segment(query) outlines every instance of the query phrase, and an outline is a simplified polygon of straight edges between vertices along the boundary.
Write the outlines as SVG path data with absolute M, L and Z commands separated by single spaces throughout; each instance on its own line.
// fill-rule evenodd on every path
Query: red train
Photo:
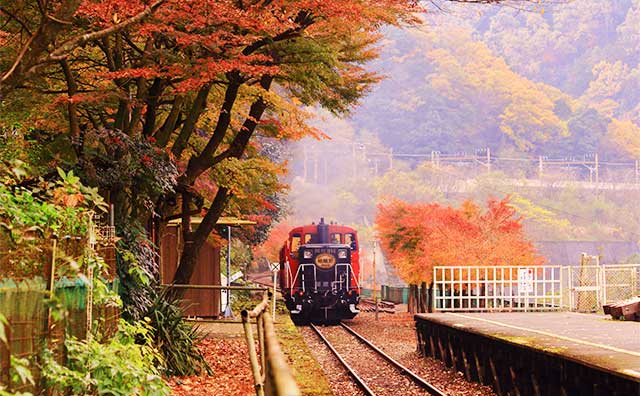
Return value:
M 343 319 L 351 319 L 359 312 L 357 308 L 360 294 L 360 286 L 358 282 L 360 268 L 359 263 L 359 243 L 356 232 L 353 228 L 332 223 L 327 224 L 322 217 L 319 223 L 294 228 L 289 232 L 289 236 L 280 252 L 280 268 L 279 272 L 280 286 L 293 321 L 297 324 L 313 323 L 336 323 Z

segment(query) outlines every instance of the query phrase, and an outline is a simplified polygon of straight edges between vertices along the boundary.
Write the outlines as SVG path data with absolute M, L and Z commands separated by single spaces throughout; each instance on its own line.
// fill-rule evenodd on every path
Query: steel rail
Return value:
M 347 370 L 348 372 L 367 395 L 371 396 L 375 396 L 375 393 L 368 387 L 364 381 L 342 357 L 324 335 L 320 331 L 314 324 L 310 323 L 310 326 L 327 346 Z
M 342 323 L 341 324 L 342 327 L 354 336 L 360 341 L 368 346 L 375 351 L 403 373 L 412 379 L 416 383 L 427 390 L 431 395 L 438 396 L 446 396 L 448 395 L 400 363 L 384 352 L 364 337 L 348 326 Z

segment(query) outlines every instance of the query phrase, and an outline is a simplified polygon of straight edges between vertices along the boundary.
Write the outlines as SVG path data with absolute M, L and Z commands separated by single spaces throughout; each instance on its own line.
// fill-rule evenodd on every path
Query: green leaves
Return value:
M 196 328 L 186 323 L 183 318 L 183 312 L 180 307 L 181 301 L 173 299 L 166 291 L 158 295 L 148 313 L 153 331 L 152 335 L 162 354 L 166 365 L 166 372 L 171 375 L 196 375 L 206 370 L 211 375 L 209 367 L 195 344 L 199 339 Z
M 97 395 L 121 395 L 160 396 L 169 394 L 169 390 L 160 376 L 163 360 L 157 349 L 152 346 L 152 330 L 148 321 L 141 321 L 131 325 L 121 320 L 118 333 L 107 343 L 101 344 L 94 338 L 81 341 L 68 338 L 66 342 L 68 366 L 63 366 L 56 362 L 50 352 L 45 354 L 43 374 L 50 389 L 74 394 Z

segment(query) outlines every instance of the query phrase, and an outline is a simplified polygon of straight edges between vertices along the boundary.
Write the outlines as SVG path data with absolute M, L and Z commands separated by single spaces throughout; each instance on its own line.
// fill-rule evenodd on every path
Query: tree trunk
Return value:
M 427 291 L 426 282 L 422 282 L 420 288 L 420 299 L 419 312 L 422 313 L 426 313 L 427 311 Z
M 188 284 L 195 269 L 196 261 L 199 251 L 214 228 L 218 220 L 226 206 L 230 196 L 229 192 L 227 188 L 220 188 L 216 194 L 215 198 L 209 210 L 196 230 L 185 235 L 184 247 L 174 279 L 173 283 L 178 284 Z M 177 291 L 180 296 L 183 292 Z M 179 290 L 185 289 L 175 289 Z
M 409 312 L 413 314 L 418 313 L 419 311 L 419 286 L 415 284 L 411 284 L 413 285 L 410 285 L 409 296 Z

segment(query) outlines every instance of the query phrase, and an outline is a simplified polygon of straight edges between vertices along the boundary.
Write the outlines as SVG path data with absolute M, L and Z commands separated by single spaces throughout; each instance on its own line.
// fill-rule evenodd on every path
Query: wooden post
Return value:
M 500 378 L 496 369 L 496 366 L 494 362 L 493 356 L 489 356 L 489 365 L 490 367 L 493 380 L 494 388 L 498 396 L 504 396 L 505 394 L 502 389 Z
M 464 370 L 465 377 L 467 381 L 471 382 L 472 380 L 470 366 L 464 346 L 462 346 L 461 351 L 462 359 Z
M 473 354 L 476 370 L 476 374 L 478 378 L 478 382 L 483 385 L 486 385 L 485 369 L 484 364 L 484 360 L 481 361 L 478 355 L 477 348 L 477 346 L 474 346 L 474 349 Z
M 416 306 L 417 304 L 417 296 L 418 294 L 416 288 L 417 290 L 417 285 L 411 284 L 409 286 L 409 290 L 408 309 L 409 313 L 414 314 L 417 312 Z
M 248 312 L 244 309 L 241 313 L 243 326 L 248 349 L 251 367 L 257 396 L 264 396 L 263 380 L 262 378 L 260 365 L 258 362 L 253 334 Z M 261 350 L 261 354 L 265 354 L 265 349 Z M 259 324 L 257 328 L 261 328 Z

